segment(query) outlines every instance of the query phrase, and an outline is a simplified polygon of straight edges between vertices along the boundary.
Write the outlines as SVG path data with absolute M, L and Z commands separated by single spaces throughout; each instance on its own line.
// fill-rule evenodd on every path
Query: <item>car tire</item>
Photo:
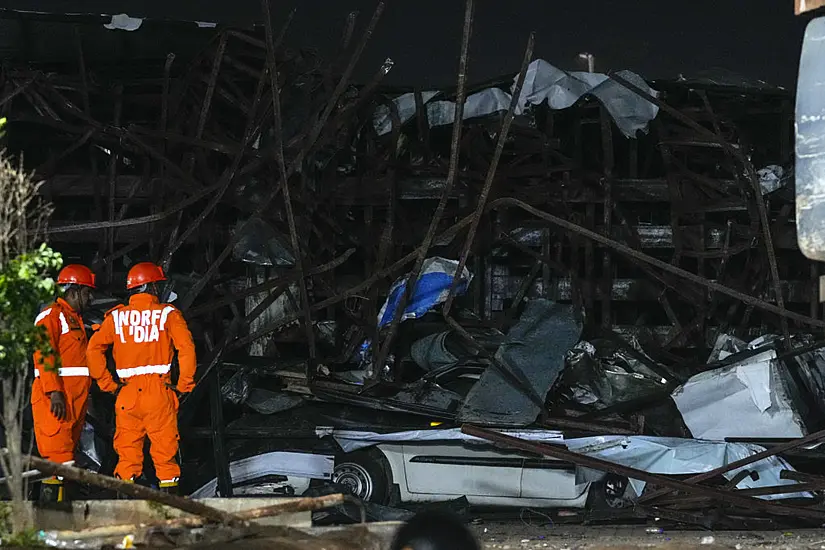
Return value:
M 628 503 L 624 497 L 628 484 L 628 479 L 624 477 L 613 474 L 607 474 L 604 479 L 597 482 L 592 483 L 589 492 L 586 505 L 587 511 L 594 511 L 617 510 L 627 507 Z
M 389 466 L 381 452 L 374 449 L 364 451 L 357 451 L 341 455 L 336 458 L 331 480 L 332 483 L 346 488 L 350 494 L 366 502 L 371 502 L 379 504 L 386 504 L 389 498 L 392 481 Z

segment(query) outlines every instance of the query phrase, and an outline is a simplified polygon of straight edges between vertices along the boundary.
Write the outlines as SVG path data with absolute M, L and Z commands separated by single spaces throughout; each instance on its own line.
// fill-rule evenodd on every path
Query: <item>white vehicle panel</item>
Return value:
M 522 457 L 518 454 L 499 451 L 487 445 L 467 445 L 458 443 L 454 444 L 403 444 L 403 448 L 406 473 L 406 484 L 410 493 L 437 494 L 453 497 L 477 495 L 494 497 L 519 497 L 521 492 Z

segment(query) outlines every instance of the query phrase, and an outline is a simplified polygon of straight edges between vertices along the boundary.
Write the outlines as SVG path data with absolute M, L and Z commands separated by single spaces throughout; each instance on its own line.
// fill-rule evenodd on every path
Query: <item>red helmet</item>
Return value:
M 90 268 L 83 265 L 76 264 L 66 265 L 60 272 L 57 279 L 57 283 L 61 285 L 66 284 L 74 284 L 86 286 L 95 289 L 95 275 Z
M 156 282 L 165 281 L 166 278 L 161 267 L 150 262 L 142 262 L 133 266 L 128 272 L 127 277 L 126 288 L 129 290 L 139 287 L 145 284 Z

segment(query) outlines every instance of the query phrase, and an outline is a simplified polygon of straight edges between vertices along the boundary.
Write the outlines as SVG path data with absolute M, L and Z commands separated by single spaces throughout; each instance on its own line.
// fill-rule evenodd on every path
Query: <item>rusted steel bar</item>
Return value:
M 535 216 L 567 230 L 578 234 L 600 243 L 633 258 L 654 266 L 721 293 L 737 299 L 747 304 L 800 322 L 810 326 L 819 327 L 825 327 L 825 322 L 795 313 L 712 281 L 707 280 L 692 273 L 657 259 L 597 233 L 537 209 L 519 200 L 510 198 L 497 199 L 489 205 L 489 210 L 515 206 Z
M 614 150 L 612 128 L 612 122 L 605 107 L 600 105 L 600 121 L 602 140 L 604 172 L 603 185 L 604 196 L 603 217 L 604 234 L 609 237 L 612 233 L 613 190 Z M 605 248 L 602 252 L 602 281 L 601 322 L 603 329 L 612 326 L 611 308 L 612 294 L 612 280 L 613 282 L 611 255 L 609 249 Z
M 165 132 L 155 131 L 145 128 L 132 126 L 130 130 L 141 135 L 158 139 L 162 143 L 161 152 L 165 149 L 167 143 L 178 143 L 222 153 L 227 155 L 234 156 L 242 148 L 240 143 L 232 142 L 228 140 L 219 142 L 194 138 L 166 131 Z M 259 156 L 258 152 L 252 151 L 248 151 L 249 156 Z M 247 109 L 247 116 L 249 113 L 249 109 Z
M 35 81 L 35 77 L 33 77 L 21 84 L 16 84 L 16 88 L 6 95 L 0 99 L 0 107 L 1 107 L 18 95 L 26 91 L 29 86 Z
M 565 418 L 550 417 L 542 420 L 542 424 L 552 429 L 561 429 L 578 430 L 598 434 L 602 434 L 609 433 L 613 435 L 634 435 L 639 432 L 624 427 L 620 427 L 613 424 L 589 422 L 580 421 L 575 419 Z
M 218 366 L 225 352 L 230 351 L 230 346 L 238 331 L 259 317 L 274 301 L 284 291 L 297 279 L 297 274 L 293 273 L 274 282 L 271 281 L 243 291 L 244 296 L 267 290 L 260 288 L 273 282 L 274 290 L 251 311 L 241 322 L 230 325 L 222 340 L 212 351 L 207 367 L 199 372 L 199 377 L 195 389 L 181 400 L 182 404 L 198 399 L 203 386 L 201 382 L 209 379 L 211 372 Z M 347 253 L 332 261 L 315 267 L 307 272 L 308 276 L 318 275 L 333 269 L 341 264 L 355 251 L 351 248 Z M 188 421 L 195 409 L 188 407 L 182 418 L 181 422 Z M 299 318 L 296 315 L 277 326 L 274 330 Z M 228 304 L 241 297 L 239 293 L 227 298 Z M 271 331 L 266 331 L 258 336 L 262 336 Z M 254 340 L 254 338 L 243 343 L 245 344 Z M 202 308 L 211 307 L 211 304 Z
M 357 285 L 348 289 L 336 296 L 327 299 L 313 305 L 311 310 L 318 311 L 338 303 L 358 294 L 370 287 L 378 281 L 396 272 L 417 257 L 418 249 L 416 249 L 389 266 L 374 274 Z M 268 325 L 233 343 L 233 349 L 240 347 L 262 336 L 298 319 L 298 315 L 292 315 L 280 321 Z M 458 232 L 471 223 L 471 216 L 467 216 L 443 232 L 439 236 L 437 240 L 448 240 L 454 237 Z
M 373 362 L 376 372 L 380 372 L 388 355 L 406 307 L 413 294 L 425 260 L 444 212 L 458 174 L 461 137 L 463 129 L 463 116 L 465 105 L 469 45 L 474 19 L 474 0 L 466 0 L 460 58 L 459 62 L 458 79 L 449 164 L 447 176 L 440 200 L 432 217 L 427 231 L 412 269 L 406 278 L 405 290 L 399 297 L 383 342 L 374 342 L 378 349 Z
M 358 11 L 354 11 L 349 13 L 347 17 L 347 21 L 342 35 L 341 46 L 341 52 L 348 50 L 353 36 L 354 30 L 358 15 Z
M 200 226 L 206 218 L 218 205 L 234 179 L 245 152 L 256 136 L 254 129 L 255 118 L 264 88 L 266 71 L 264 71 L 258 82 L 254 95 L 253 102 L 246 120 L 243 141 L 230 166 L 224 171 L 218 184 L 218 188 L 207 205 L 174 243 L 171 243 L 161 262 L 164 268 L 168 270 L 172 257 L 177 250 Z
M 171 71 L 176 55 L 170 52 L 166 57 L 164 65 L 161 90 L 161 102 L 157 128 L 158 132 L 167 133 L 168 124 L 170 95 Z M 163 204 L 168 193 L 166 187 L 150 181 L 150 194 L 157 199 L 152 202 L 150 209 L 152 214 L 156 214 Z M 158 226 L 154 223 L 150 225 L 149 256 L 154 258 L 159 254 L 158 243 Z M 160 145 L 159 157 L 165 158 L 167 153 L 167 145 L 164 140 Z M 163 178 L 165 174 L 165 164 L 161 160 L 157 167 L 159 177 Z M 151 165 L 147 168 L 151 171 Z
M 417 137 L 426 161 L 429 162 L 432 154 L 430 149 L 429 126 L 429 121 L 428 110 L 424 103 L 421 88 L 415 88 L 414 96 L 416 107 Z
M 712 478 L 742 467 L 750 465 L 763 459 L 772 457 L 825 439 L 825 429 L 801 438 L 781 444 L 739 460 L 732 462 L 725 466 L 688 478 L 685 483 L 698 483 Z M 639 499 L 640 503 L 646 502 L 667 494 L 668 490 L 657 491 L 643 496 Z
M 781 309 L 785 310 L 784 298 L 778 268 L 775 249 L 771 232 L 769 217 L 759 180 L 755 170 L 749 159 L 743 156 L 742 161 L 746 166 L 746 172 L 751 183 L 756 201 L 759 214 L 763 240 L 768 260 L 777 306 Z M 791 340 L 787 318 L 783 315 L 780 319 L 781 327 L 785 341 L 786 349 L 792 349 Z
M 100 258 L 94 262 L 91 266 L 93 270 L 98 270 L 101 266 L 105 267 L 112 263 L 117 259 L 122 257 L 146 243 L 136 240 L 125 245 L 110 255 L 104 258 Z
M 206 188 L 171 208 L 158 214 L 131 218 L 118 221 L 108 222 L 92 222 L 68 225 L 57 227 L 49 227 L 44 232 L 48 234 L 53 234 L 104 229 L 116 227 L 123 227 L 144 224 L 159 221 L 187 208 L 219 189 L 219 185 L 216 185 Z
M 817 475 L 801 472 L 789 470 L 782 470 L 780 474 L 780 479 L 787 479 L 797 481 L 814 487 L 815 488 L 810 490 L 820 490 L 825 488 L 825 477 Z
M 535 32 L 530 32 L 526 48 L 509 105 L 500 129 L 497 142 L 473 216 L 473 221 L 469 229 L 459 256 L 459 263 L 455 273 L 445 302 L 442 310 L 445 317 L 449 315 L 455 295 L 456 290 L 471 250 L 481 218 L 485 210 L 488 198 L 495 178 L 499 163 L 510 129 L 521 94 L 528 66 L 532 60 L 535 37 Z
M 761 229 L 769 264 L 777 305 L 784 310 L 784 298 L 781 288 L 781 281 L 779 276 L 773 239 L 769 223 L 769 218 L 761 188 L 756 172 L 750 160 L 737 149 L 738 155 L 733 157 L 739 159 L 745 165 L 746 173 L 751 184 L 751 190 L 755 197 L 760 220 Z M 699 94 L 706 109 L 709 113 L 714 127 L 714 131 L 720 141 L 724 141 L 719 123 L 705 90 L 699 90 Z M 791 348 L 791 344 L 788 323 L 786 317 L 781 317 L 780 321 L 787 350 Z
M 278 82 L 278 74 L 276 62 L 269 0 L 262 0 L 262 7 L 265 25 L 267 60 L 273 108 L 273 121 L 275 141 L 276 160 L 284 196 L 285 213 L 290 234 L 290 239 L 292 250 L 295 260 L 295 268 L 297 273 L 303 319 L 307 341 L 309 356 L 307 364 L 306 375 L 308 384 L 316 370 L 316 351 L 315 336 L 304 272 L 304 256 L 298 234 L 294 213 L 284 151 L 280 92 Z
M 720 135 L 707 129 L 692 119 L 619 76 L 611 73 L 612 79 L 626 88 L 654 104 L 675 118 L 707 137 L 719 143 L 725 151 L 735 159 L 742 163 L 751 185 L 751 189 L 755 197 L 765 246 L 768 257 L 774 288 L 776 295 L 775 297 L 779 311 L 785 311 L 774 247 L 767 212 L 758 177 L 754 168 L 747 156 L 738 148 L 732 146 Z M 781 325 L 787 348 L 790 349 L 790 335 L 788 327 L 787 318 L 792 316 L 779 313 Z
M 51 175 L 55 168 L 56 164 L 73 153 L 75 151 L 83 146 L 93 137 L 97 134 L 97 130 L 92 128 L 75 141 L 67 148 L 45 162 L 40 166 L 35 169 L 35 174 L 41 176 Z
M 756 476 L 754 480 L 758 479 L 758 474 L 749 470 L 742 470 L 735 475 L 725 484 L 725 488 L 735 490 L 736 486 L 747 477 L 751 477 Z M 663 504 L 663 500 L 659 500 L 658 502 Z
M 78 67 L 81 80 L 81 91 L 84 110 L 88 116 L 91 112 L 91 106 L 89 92 L 87 71 L 85 61 L 85 56 L 83 50 L 82 39 L 79 27 L 74 24 L 73 30 L 78 52 Z
M 158 128 L 160 132 L 167 132 L 169 101 L 169 91 L 171 76 L 171 68 L 176 56 L 175 54 L 170 52 L 167 55 L 164 67 L 163 79 L 161 97 L 161 111 L 159 119 Z M 164 154 L 165 152 L 162 148 L 161 153 Z
M 508 319 L 514 319 L 517 315 L 519 308 L 530 289 L 534 280 L 535 280 L 541 270 L 546 267 L 545 263 L 539 259 L 534 261 L 534 262 L 529 273 L 524 279 L 513 297 L 512 303 L 509 309 L 504 316 Z M 546 286 L 545 288 L 545 296 L 548 291 Z
M 119 160 L 119 151 L 111 150 L 108 169 L 108 217 L 110 222 L 115 222 L 116 183 L 117 179 L 117 167 Z M 116 127 L 120 127 L 123 103 L 123 89 L 122 85 L 115 86 L 115 99 L 113 123 Z M 106 251 L 109 256 L 114 255 L 114 247 L 115 227 L 110 227 L 106 232 Z M 112 284 L 113 272 L 113 265 L 111 262 L 106 265 L 106 279 L 109 284 Z
M 347 86 L 353 70 L 376 26 L 385 6 L 383 2 L 379 2 L 369 24 L 365 30 L 359 43 L 351 58 L 349 63 L 332 95 L 329 99 L 322 114 L 314 123 L 302 148 L 293 160 L 287 172 L 287 177 L 291 177 L 303 163 L 305 157 L 319 136 L 331 113 Z M 216 273 L 225 259 L 231 254 L 232 250 L 251 220 L 265 211 L 280 190 L 280 185 L 261 200 L 258 207 L 250 218 L 236 229 L 235 235 L 216 258 L 204 275 L 189 291 L 181 300 L 181 307 L 185 309 L 190 306 L 195 299 Z M 241 173 L 246 169 L 255 169 L 263 165 L 264 159 L 259 158 L 252 161 Z
M 201 139 L 203 134 L 211 106 L 220 70 L 228 39 L 227 33 L 221 32 L 220 36 L 207 86 L 200 113 L 197 127 L 195 135 L 195 139 Z
M 101 131 L 105 129 L 106 126 L 86 113 L 56 89 L 48 79 L 43 79 L 39 82 L 43 91 L 48 93 L 65 112 L 83 121 L 87 124 Z M 40 95 L 35 93 L 38 97 Z
M 696 485 L 658 474 L 654 474 L 644 471 L 571 451 L 561 446 L 527 441 L 475 426 L 466 424 L 461 427 L 463 433 L 486 440 L 506 448 L 516 449 L 568 461 L 580 466 L 644 481 L 691 494 L 706 496 L 750 510 L 758 510 L 767 513 L 822 521 L 825 517 L 825 510 L 778 504 L 774 502 L 748 497 L 740 496 L 734 492 Z
M 150 156 L 164 165 L 171 172 L 177 176 L 192 190 L 199 190 L 204 187 L 185 171 L 161 153 L 138 137 L 136 131 L 130 127 L 124 132 L 122 132 L 122 137 L 131 142 Z
M 232 303 L 245 297 L 257 294 L 283 286 L 287 286 L 297 281 L 297 274 L 292 273 L 240 291 L 234 292 L 229 296 L 214 301 L 192 309 L 187 312 L 187 317 L 191 318 L 211 312 L 218 308 Z M 331 270 L 341 265 L 354 254 L 355 248 L 350 248 L 341 255 L 329 262 L 314 267 L 308 270 L 306 274 L 309 277 L 321 274 Z

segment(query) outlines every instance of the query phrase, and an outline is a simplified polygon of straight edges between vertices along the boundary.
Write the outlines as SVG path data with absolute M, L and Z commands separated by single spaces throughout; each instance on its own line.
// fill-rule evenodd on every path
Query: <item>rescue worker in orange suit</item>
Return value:
M 91 380 L 86 358 L 87 338 L 81 314 L 91 303 L 95 286 L 95 275 L 88 267 L 81 265 L 68 265 L 58 273 L 57 284 L 63 289 L 63 296 L 42 310 L 35 320 L 35 325 L 45 328 L 51 348 L 51 353 L 34 352 L 34 378 L 31 397 L 34 433 L 39 454 L 45 459 L 59 463 L 72 461 L 85 421 Z M 55 477 L 42 481 L 40 498 L 43 503 L 62 502 L 66 497 L 62 479 Z
M 159 302 L 157 283 L 167 280 L 161 267 L 148 262 L 134 265 L 127 274 L 127 289 L 131 291 L 129 304 L 112 310 L 107 314 L 99 329 L 90 340 L 87 352 L 90 372 L 103 391 L 117 393 L 115 405 L 116 425 L 114 447 L 119 459 L 114 475 L 123 480 L 134 481 L 142 474 L 144 461 L 143 449 L 145 436 L 150 439 L 150 452 L 161 491 L 177 493 L 180 470 L 175 458 L 178 451 L 179 437 L 177 418 L 180 395 L 191 392 L 194 387 L 196 356 L 192 337 L 182 313 L 173 306 Z M 111 346 L 119 384 L 115 382 L 106 367 L 105 351 Z M 175 349 L 178 353 L 179 377 L 176 388 L 172 386 L 170 372 Z

